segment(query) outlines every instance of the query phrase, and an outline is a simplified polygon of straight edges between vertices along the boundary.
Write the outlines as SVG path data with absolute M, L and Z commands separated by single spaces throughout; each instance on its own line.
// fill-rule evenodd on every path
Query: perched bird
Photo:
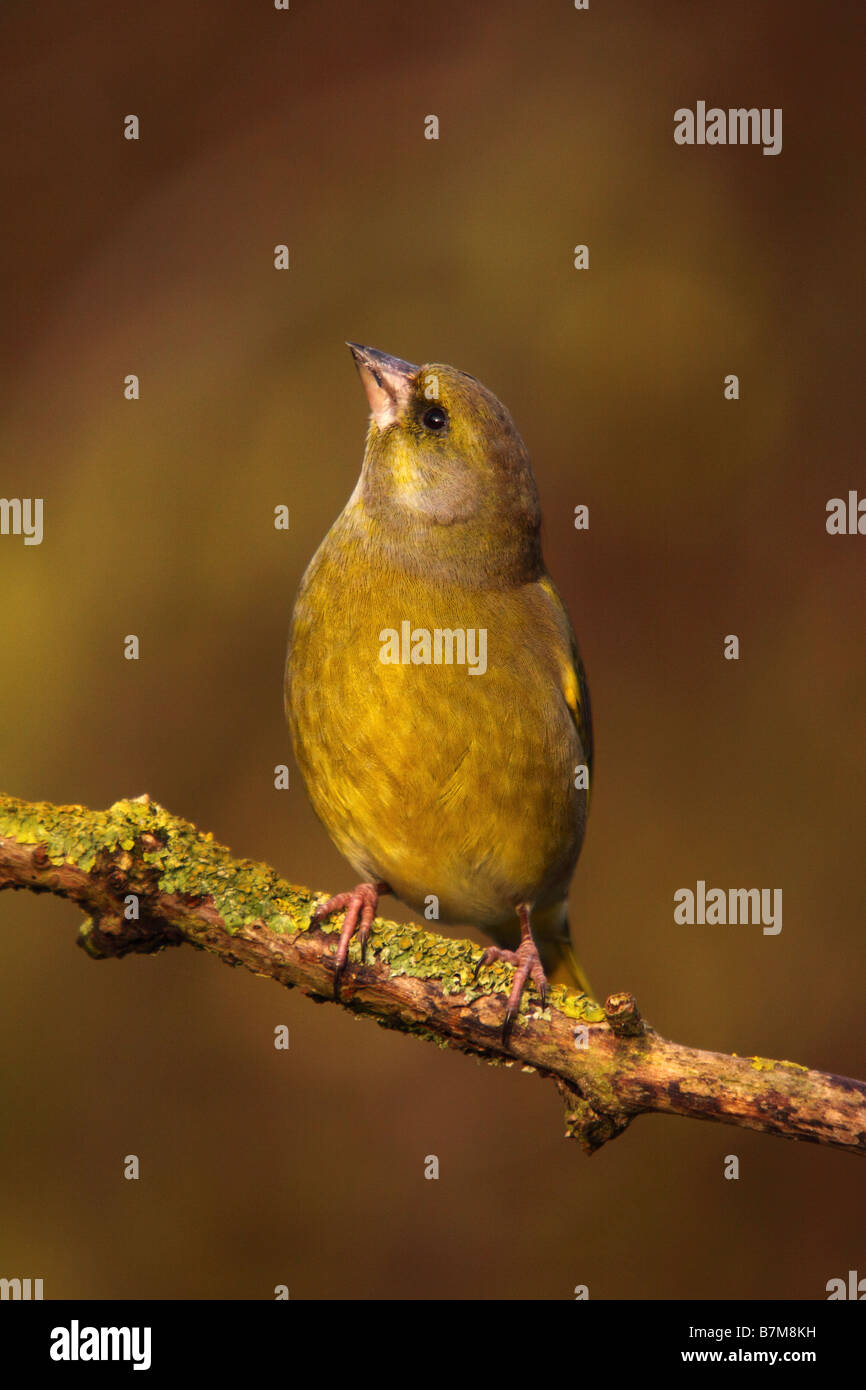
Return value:
M 419 912 L 434 894 L 440 922 L 475 926 L 494 939 L 481 964 L 504 959 L 516 967 L 503 1027 L 506 1038 L 530 978 L 544 1003 L 547 980 L 589 988 L 570 944 L 566 896 L 584 836 L 592 763 L 592 728 L 586 680 L 569 619 L 541 558 L 539 502 L 526 448 L 507 410 L 482 383 L 448 365 L 418 366 L 349 342 L 372 411 L 362 469 L 352 496 L 310 562 L 296 597 L 285 678 L 285 706 L 296 756 L 316 813 L 363 883 L 319 905 L 315 920 L 346 908 L 335 961 L 335 993 L 356 931 L 364 948 L 380 895 L 390 892 Z

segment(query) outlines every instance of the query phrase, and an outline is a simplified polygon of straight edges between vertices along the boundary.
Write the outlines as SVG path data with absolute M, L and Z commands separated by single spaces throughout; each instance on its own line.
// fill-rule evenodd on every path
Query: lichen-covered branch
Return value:
M 507 1065 L 520 1064 L 554 1080 L 566 1102 L 566 1129 L 589 1153 L 623 1130 L 637 1114 L 653 1111 L 713 1120 L 866 1154 L 866 1084 L 785 1062 L 705 1052 L 662 1039 L 641 1018 L 629 994 L 610 995 L 604 1006 L 560 986 L 552 988 L 543 1012 L 533 992 L 526 995 L 506 1046 L 501 1031 L 513 968 L 496 963 L 474 974 L 481 952 L 475 945 L 376 918 L 363 964 L 353 941 L 338 1003 L 385 1025 Z M 235 858 L 211 837 L 144 797 L 117 802 L 105 812 L 0 797 L 0 888 L 49 892 L 74 901 L 86 915 L 78 942 L 95 960 L 189 943 L 323 1001 L 333 999 L 334 938 L 341 920 L 311 927 L 311 914 L 320 896 L 285 882 L 268 866 Z

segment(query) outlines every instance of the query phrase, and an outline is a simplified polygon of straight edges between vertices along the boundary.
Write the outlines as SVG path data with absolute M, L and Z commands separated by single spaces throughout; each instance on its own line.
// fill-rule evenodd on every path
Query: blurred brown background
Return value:
M 354 880 L 311 813 L 299 776 L 277 794 L 272 769 L 290 756 L 280 700 L 284 648 L 294 591 L 313 550 L 351 491 L 360 464 L 367 411 L 344 338 L 417 360 L 447 360 L 479 377 L 507 402 L 531 451 L 544 507 L 547 561 L 572 613 L 592 685 L 598 769 L 589 833 L 572 894 L 572 925 L 597 990 L 631 989 L 659 1031 L 707 1048 L 784 1057 L 864 1076 L 864 538 L 825 535 L 825 502 L 863 484 L 861 80 L 856 5 L 597 3 L 417 3 L 250 5 L 161 0 L 136 10 L 99 0 L 74 12 L 62 3 L 4 5 L 2 495 L 45 498 L 44 544 L 0 537 L 3 666 L 0 787 L 18 796 L 100 806 L 143 791 L 293 880 L 336 892 Z M 0 901 L 0 1275 L 44 1278 L 46 1297 L 269 1297 L 280 1282 L 296 1297 L 568 1298 L 584 1282 L 593 1297 L 822 1298 L 828 1278 L 865 1268 L 863 1168 L 850 1156 L 693 1121 L 646 1117 L 590 1161 L 565 1139 L 554 1087 L 389 1033 L 187 950 L 96 966 L 74 947 L 76 912 L 62 901 L 7 893 Z M 784 149 L 675 147 L 673 111 L 697 102 L 784 108 Z M 784 889 L 784 931 L 673 924 L 673 891 L 696 883 Z M 142 1180 L 123 1181 L 122 1157 L 140 1154 Z M 143 659 L 123 661 L 122 638 L 139 633 Z M 740 635 L 741 661 L 722 660 L 724 634 Z M 273 1051 L 274 1024 L 290 1025 L 291 1051 Z M 571 268 L 575 243 L 590 244 L 590 271 Z M 722 399 L 725 373 L 740 375 L 741 401 Z M 290 533 L 273 531 L 275 504 L 291 507 Z M 123 400 L 126 373 L 140 374 L 142 400 Z M 741 1156 L 740 1181 L 722 1180 L 725 1154 Z M 273 245 L 286 241 L 292 269 L 273 270 Z M 141 118 L 139 143 L 121 138 L 126 113 Z M 427 113 L 441 119 L 439 143 L 422 138 Z M 588 534 L 571 525 L 579 502 L 592 511 Z M 440 1157 L 440 1181 L 422 1177 L 428 1153 Z

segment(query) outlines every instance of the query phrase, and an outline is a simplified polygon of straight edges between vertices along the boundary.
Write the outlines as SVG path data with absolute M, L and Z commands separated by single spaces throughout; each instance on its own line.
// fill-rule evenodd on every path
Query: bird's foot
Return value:
M 515 951 L 492 946 L 486 949 L 475 971 L 476 978 L 482 967 L 495 961 L 504 961 L 515 966 L 514 982 L 508 999 L 502 1035 L 503 1042 L 507 1043 L 525 986 L 530 979 L 538 991 L 543 1009 L 546 1005 L 548 981 L 534 940 L 527 933 Z
M 361 948 L 361 961 L 365 961 L 367 944 L 379 897 L 391 891 L 389 884 L 382 882 L 359 884 L 355 889 L 333 896 L 317 906 L 312 915 L 311 921 L 315 925 L 335 912 L 345 909 L 345 916 L 335 957 L 334 996 L 339 997 L 341 979 L 347 960 L 350 941 L 357 931 Z

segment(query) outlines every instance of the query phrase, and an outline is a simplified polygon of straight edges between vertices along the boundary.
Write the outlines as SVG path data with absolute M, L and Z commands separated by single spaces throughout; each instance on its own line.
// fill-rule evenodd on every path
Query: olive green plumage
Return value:
M 433 364 L 421 368 L 351 344 L 373 410 L 360 479 L 348 503 L 311 560 L 295 600 L 284 699 L 295 751 L 314 807 L 337 846 L 364 881 L 384 884 L 418 913 L 434 894 L 442 923 L 477 925 L 503 948 L 515 948 L 522 937 L 517 906 L 526 904 L 545 971 L 586 988 L 569 943 L 565 900 L 584 834 L 589 793 L 574 786 L 576 767 L 592 764 L 591 719 L 586 682 L 569 620 L 542 560 L 538 499 L 527 453 L 508 412 L 483 385 L 451 367 Z M 446 664 L 447 637 L 437 665 L 423 641 L 415 646 L 416 661 L 382 660 L 388 632 L 401 633 L 410 630 L 486 632 L 486 663 Z

